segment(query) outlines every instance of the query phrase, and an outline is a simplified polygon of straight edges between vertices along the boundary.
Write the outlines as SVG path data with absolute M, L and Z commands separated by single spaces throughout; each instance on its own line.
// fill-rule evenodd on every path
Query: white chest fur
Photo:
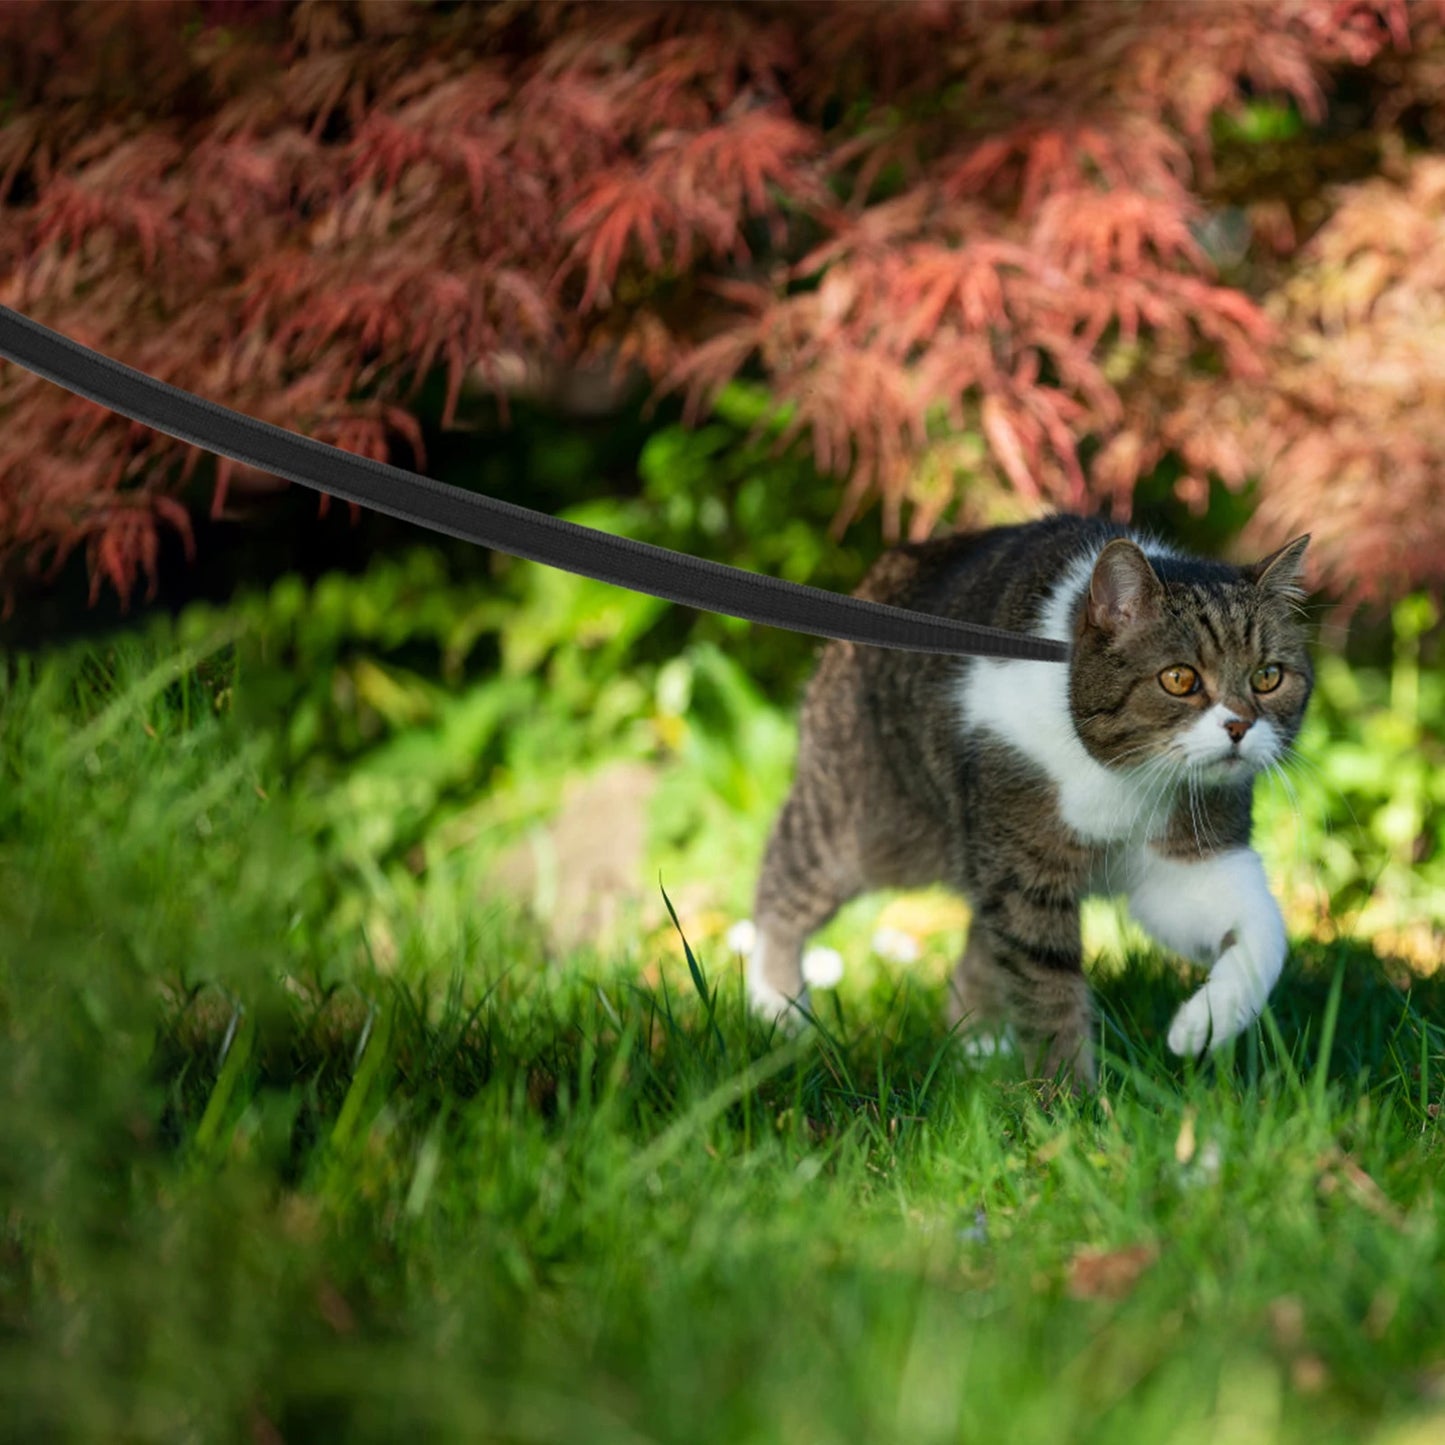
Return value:
M 1099 843 L 1141 842 L 1161 832 L 1168 818 L 1168 779 L 1156 768 L 1145 767 L 1131 772 L 1104 767 L 1087 752 L 1074 726 L 1068 699 L 1068 667 L 1054 663 L 974 658 L 967 666 L 957 692 L 965 729 L 986 731 L 1039 766 L 1054 786 L 1063 820 L 1082 840 Z M 1077 558 L 1045 600 L 1035 634 L 1058 640 L 1069 641 L 1071 620 L 1094 567 L 1097 550 Z M 1167 550 L 1152 544 L 1148 550 L 1158 556 Z

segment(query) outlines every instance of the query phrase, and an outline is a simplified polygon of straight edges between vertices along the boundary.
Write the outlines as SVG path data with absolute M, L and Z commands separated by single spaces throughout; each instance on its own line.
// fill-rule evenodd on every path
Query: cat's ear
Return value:
M 1306 595 L 1302 583 L 1305 555 L 1310 539 L 1310 534 L 1303 534 L 1274 553 L 1243 569 L 1246 576 L 1260 589 L 1279 595 L 1298 599 Z
M 1117 538 L 1106 545 L 1097 558 L 1091 577 L 1086 615 L 1089 625 L 1111 634 L 1126 632 L 1157 614 L 1163 594 L 1163 587 L 1147 558 L 1137 544 L 1126 538 Z

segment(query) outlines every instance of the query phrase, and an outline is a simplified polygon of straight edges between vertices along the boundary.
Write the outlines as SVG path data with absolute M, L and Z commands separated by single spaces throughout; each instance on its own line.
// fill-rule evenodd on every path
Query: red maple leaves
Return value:
M 1429 167 L 1372 199 L 1397 215 L 1390 237 L 1373 236 L 1348 198 L 1280 296 L 1263 302 L 1219 281 L 1200 235 L 1213 156 L 1212 118 L 1249 92 L 1289 98 L 1307 118 L 1323 117 L 1331 69 L 1406 48 L 1423 76 L 1440 48 L 1437 7 L 1379 0 L 943 4 L 529 4 L 465 7 L 332 3 L 42 4 L 0 9 L 0 89 L 17 97 L 0 137 L 0 299 L 127 361 L 238 408 L 372 456 L 421 445 L 407 399 L 423 377 L 445 369 L 448 423 L 472 378 L 504 395 L 520 376 L 603 360 L 641 368 L 700 415 L 720 385 L 747 368 L 762 374 L 823 467 L 844 479 L 840 520 L 878 498 L 892 527 L 922 535 L 985 486 L 1004 486 L 1029 503 L 1126 508 L 1136 481 L 1168 451 L 1184 460 L 1186 496 L 1215 474 L 1234 486 L 1261 474 L 1260 530 L 1299 530 L 1312 507 L 1357 506 L 1370 485 L 1392 486 L 1403 508 L 1432 488 L 1445 445 L 1425 423 L 1399 428 L 1410 380 L 1390 371 L 1384 337 L 1434 376 L 1423 315 L 1439 229 Z M 160 527 L 188 530 L 176 493 L 198 456 L 6 367 L 0 374 L 0 569 L 49 567 L 79 547 L 123 597 L 154 568 Z M 1335 580 L 1357 575 L 1367 530 L 1308 517 Z M 1433 546 L 1401 551 L 1389 588 L 1441 576 L 1439 532 Z M 1288 253 L 1292 222 L 1261 207 L 1269 245 Z M 1349 367 L 1369 378 L 1369 417 L 1351 411 Z M 234 470 L 220 466 L 214 498 L 219 511 Z M 1370 435 L 1384 416 L 1398 442 Z

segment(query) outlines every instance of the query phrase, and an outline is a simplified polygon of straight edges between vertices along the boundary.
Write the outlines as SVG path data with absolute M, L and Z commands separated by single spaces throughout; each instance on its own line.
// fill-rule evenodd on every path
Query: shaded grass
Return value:
M 1359 946 L 1308 947 L 1293 958 L 1269 1020 L 1225 1057 L 1192 1067 L 1166 1056 L 1162 1032 L 1186 985 L 1177 967 L 1145 956 L 1100 980 L 1106 1047 L 1098 1098 L 1048 1101 L 1006 1061 L 966 1067 L 946 1043 L 939 992 L 899 974 L 838 991 L 805 1038 L 781 1039 L 746 1016 L 737 971 L 678 942 L 675 966 L 644 987 L 636 959 L 551 961 L 524 925 L 467 906 L 464 875 L 435 870 L 382 962 L 333 927 L 338 891 L 388 897 L 386 880 L 335 876 L 291 831 L 262 730 L 233 723 L 229 702 L 248 680 L 226 641 L 181 660 L 151 642 L 6 666 L 0 732 L 0 1389 L 12 1438 L 139 1440 L 494 1440 L 499 1441 L 1396 1440 L 1436 1438 L 1445 1383 L 1440 1101 L 1442 989 L 1431 979 L 1404 990 Z

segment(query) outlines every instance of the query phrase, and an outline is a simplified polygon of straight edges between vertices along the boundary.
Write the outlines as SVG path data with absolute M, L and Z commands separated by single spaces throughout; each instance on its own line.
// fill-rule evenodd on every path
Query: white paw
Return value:
M 786 1032 L 793 1032 L 805 1026 L 811 1011 L 811 1003 L 806 988 L 795 998 L 790 998 L 765 983 L 750 983 L 748 987 L 748 1002 L 753 1013 L 766 1022 L 774 1024 Z
M 959 1041 L 961 1050 L 966 1057 L 973 1059 L 985 1059 L 997 1056 L 1009 1056 L 1018 1053 L 1018 1045 L 1012 1028 L 996 1032 L 978 1032 L 963 1035 Z
M 1176 1011 L 1169 1028 L 1167 1038 L 1169 1048 L 1176 1056 L 1197 1057 L 1211 1039 L 1211 1015 L 1205 989 L 1201 989 Z
M 806 1023 L 811 1007 L 806 985 L 797 996 L 788 996 L 768 982 L 763 956 L 763 946 L 760 942 L 754 949 L 749 960 L 746 983 L 748 1003 L 754 1013 L 766 1021 L 778 1024 L 786 1029 L 795 1029 Z
M 1170 1025 L 1167 1037 L 1169 1047 L 1175 1055 L 1195 1057 L 1206 1047 L 1218 1048 L 1240 1034 L 1259 1016 L 1265 1001 L 1265 992 L 1239 977 L 1239 960 L 1230 958 L 1236 952 L 1232 948 L 1221 958 L 1208 982 L 1181 1006 Z

